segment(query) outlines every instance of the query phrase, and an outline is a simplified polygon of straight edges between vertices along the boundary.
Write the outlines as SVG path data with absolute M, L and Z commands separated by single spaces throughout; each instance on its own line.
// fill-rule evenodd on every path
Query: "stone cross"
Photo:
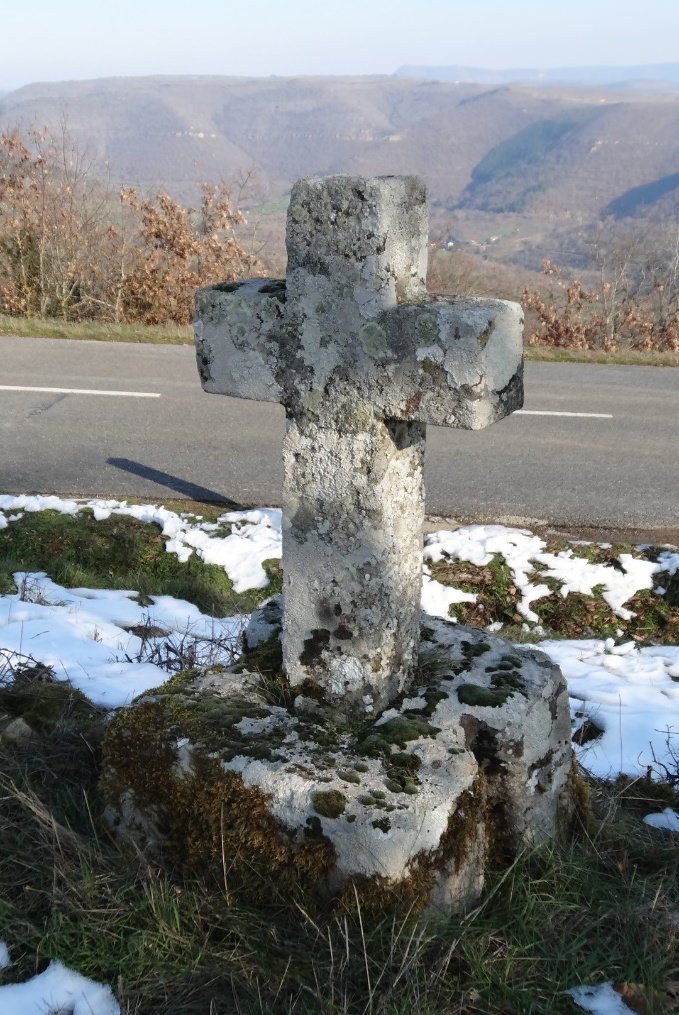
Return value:
M 389 704 L 412 676 L 417 662 L 422 573 L 423 475 L 426 423 L 479 430 L 522 405 L 522 315 L 519 305 L 503 301 L 438 297 L 426 293 L 427 218 L 425 186 L 417 177 L 362 178 L 340 175 L 300 180 L 293 187 L 287 219 L 287 280 L 257 279 L 208 287 L 197 294 L 195 330 L 198 366 L 205 391 L 284 404 L 287 420 L 283 451 L 283 662 L 289 683 L 304 698 L 322 698 L 346 717 L 364 716 Z

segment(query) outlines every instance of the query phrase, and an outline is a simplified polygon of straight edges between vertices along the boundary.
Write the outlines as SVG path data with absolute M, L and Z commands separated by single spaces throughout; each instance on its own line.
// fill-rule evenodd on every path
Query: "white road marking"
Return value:
M 7 391 L 72 394 L 145 398 L 161 398 L 161 393 L 149 392 L 127 391 L 104 389 L 87 389 L 52 387 L 0 385 L 0 390 Z M 553 416 L 558 417 L 614 419 L 613 414 L 561 411 L 532 410 L 516 410 L 515 415 Z
M 593 418 L 610 419 L 614 418 L 612 414 L 600 413 L 575 412 L 561 411 L 531 410 L 517 410 L 513 415 L 525 415 L 548 416 L 565 417 L 588 418 Z
M 0 385 L 0 390 L 11 391 L 53 393 L 92 395 L 145 398 L 161 398 L 160 393 L 98 389 L 86 389 L 51 387 Z

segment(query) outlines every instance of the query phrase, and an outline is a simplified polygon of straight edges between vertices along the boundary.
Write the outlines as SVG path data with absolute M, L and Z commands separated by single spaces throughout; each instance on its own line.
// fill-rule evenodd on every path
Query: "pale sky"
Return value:
M 402 64 L 459 65 L 500 68 L 600 65 L 635 65 L 679 61 L 679 0 L 248 0 L 0 0 L 0 91 L 36 81 L 54 81 L 112 76 L 163 74 L 291 75 L 304 74 L 389 74 Z

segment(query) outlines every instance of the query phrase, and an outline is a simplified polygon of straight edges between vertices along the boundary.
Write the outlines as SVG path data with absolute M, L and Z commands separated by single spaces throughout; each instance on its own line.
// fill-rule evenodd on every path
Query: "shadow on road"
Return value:
M 238 510 L 242 506 L 215 491 L 185 480 L 173 475 L 138 462 L 124 458 L 111 457 L 107 459 L 107 463 L 121 470 L 128 472 L 172 490 L 184 497 L 194 500 L 226 506 L 231 509 Z

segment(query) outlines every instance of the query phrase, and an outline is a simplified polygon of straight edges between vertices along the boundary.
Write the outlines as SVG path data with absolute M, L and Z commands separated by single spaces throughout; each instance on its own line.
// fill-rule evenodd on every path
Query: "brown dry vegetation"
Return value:
M 214 281 L 237 278 L 257 270 L 257 259 L 240 245 L 233 231 L 245 218 L 232 204 L 232 193 L 225 185 L 202 184 L 199 208 L 185 207 L 163 192 L 143 198 L 131 187 L 118 190 L 97 177 L 93 167 L 63 127 L 58 136 L 35 129 L 23 134 L 16 132 L 0 135 L 0 313 L 29 318 L 54 317 L 72 321 L 95 320 L 157 324 L 168 322 L 186 323 L 192 318 L 194 289 Z
M 587 288 L 578 280 L 562 281 L 560 268 L 547 261 L 543 261 L 543 273 L 553 283 L 547 291 L 523 289 L 522 305 L 528 313 L 527 344 L 560 348 L 615 352 L 623 348 L 646 352 L 679 352 L 679 233 L 674 227 L 674 235 L 666 236 L 654 249 L 629 243 L 603 255 L 601 248 L 594 248 L 593 255 L 598 267 L 598 282 Z

